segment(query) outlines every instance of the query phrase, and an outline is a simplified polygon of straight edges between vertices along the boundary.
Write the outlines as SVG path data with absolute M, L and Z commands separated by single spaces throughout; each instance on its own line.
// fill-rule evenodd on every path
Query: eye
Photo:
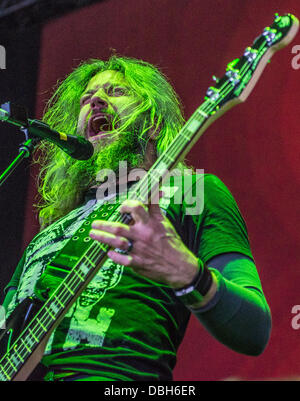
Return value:
M 90 95 L 86 95 L 82 96 L 80 100 L 80 104 L 81 106 L 87 103 L 90 98 Z
M 127 94 L 128 92 L 126 88 L 117 86 L 111 86 L 107 88 L 107 94 L 110 96 L 115 96 L 115 97 L 119 96 L 123 96 Z

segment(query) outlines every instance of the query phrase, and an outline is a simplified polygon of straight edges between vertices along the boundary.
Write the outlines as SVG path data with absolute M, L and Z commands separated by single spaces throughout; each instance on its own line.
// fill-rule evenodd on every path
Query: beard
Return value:
M 69 175 L 74 185 L 82 192 L 93 186 L 98 185 L 104 181 L 108 176 L 108 172 L 113 172 L 117 178 L 119 178 L 120 166 L 120 162 L 126 162 L 128 171 L 142 166 L 144 160 L 145 140 L 138 137 L 139 128 L 136 124 L 132 129 L 132 131 L 114 133 L 110 134 L 101 141 L 94 145 L 94 154 L 88 161 L 75 161 L 68 170 Z

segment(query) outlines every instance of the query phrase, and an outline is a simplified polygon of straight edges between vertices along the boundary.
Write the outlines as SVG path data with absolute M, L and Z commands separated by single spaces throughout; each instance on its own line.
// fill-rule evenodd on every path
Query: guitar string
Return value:
M 174 152 L 178 153 L 177 149 L 181 149 L 183 144 L 187 144 L 186 138 L 185 134 L 189 127 L 183 127 L 180 134 L 174 140 L 166 152 L 162 154 L 160 160 L 157 160 L 149 171 L 151 179 L 151 170 L 155 171 L 155 167 L 161 163 L 165 156 L 167 152 L 168 154 L 167 158 L 170 159 L 170 153 Z M 227 95 L 230 91 L 234 89 L 234 87 L 226 81 L 225 85 L 228 84 L 228 90 L 222 93 L 223 88 L 221 87 L 219 91 L 220 92 L 218 101 L 211 107 L 211 102 L 207 99 L 207 104 L 208 108 L 203 107 L 203 105 L 195 111 L 192 117 L 199 114 L 200 109 L 207 114 L 211 113 L 215 108 L 215 106 L 219 104 L 223 99 L 223 97 Z M 247 64 L 242 67 L 240 71 L 241 75 L 246 74 L 252 68 L 252 64 Z M 257 51 L 257 62 L 259 61 L 263 54 L 264 53 L 260 54 L 263 48 L 265 48 L 266 40 L 260 47 Z M 143 188 L 149 183 L 145 183 L 141 181 L 140 187 Z M 146 194 L 142 194 L 141 198 L 143 199 L 146 198 Z M 188 137 L 189 142 L 192 139 Z M 246 67 L 247 71 L 243 71 Z M 147 180 L 148 175 L 144 180 Z M 204 122 L 205 118 L 201 121 Z M 138 191 L 139 187 L 136 188 Z M 172 160 L 175 162 L 175 159 Z
M 14 348 L 19 347 L 15 350 L 18 355 L 19 363 L 22 362 L 20 356 L 21 354 L 22 359 L 26 359 L 26 353 L 28 354 L 28 348 L 30 348 L 27 342 L 27 347 L 22 343 L 17 344 L 20 339 L 24 336 L 24 331 L 29 331 L 30 335 L 33 339 L 35 337 L 39 338 L 40 334 L 45 334 L 45 331 L 40 327 L 42 327 L 41 323 L 36 321 L 32 321 L 23 331 L 19 336 L 14 342 L 10 349 L 3 357 L 0 362 L 0 367 L 3 369 L 6 374 L 8 374 L 7 369 L 7 365 L 12 371 L 9 375 L 16 373 L 12 366 L 16 367 L 10 359 L 12 357 L 7 356 Z M 78 277 L 71 277 L 71 279 L 75 278 L 74 283 L 70 282 L 66 287 L 63 281 L 55 291 L 55 294 L 60 291 L 60 302 L 54 301 L 57 304 L 61 302 L 61 304 L 65 304 L 66 301 L 70 301 L 70 294 L 71 294 L 69 287 L 75 284 L 76 280 L 78 280 L 76 286 L 82 282 Z M 42 320 L 43 318 L 42 324 L 47 325 L 55 320 L 50 315 L 48 310 L 47 312 L 47 305 L 43 305 L 35 317 L 36 318 Z M 103 246 L 96 242 L 93 243 L 94 248 L 99 248 Z M 1 365 L 1 364 L 6 357 L 8 359 L 6 365 Z M 38 316 L 43 312 L 46 314 L 42 317 Z M 92 262 L 92 269 L 97 266 Z M 47 323 L 45 317 L 45 316 L 50 318 Z M 98 252 L 100 249 L 94 249 L 94 252 Z M 32 329 L 31 325 L 35 323 L 37 323 Z M 77 265 L 71 270 L 73 271 L 76 269 Z M 25 356 L 23 354 L 25 350 Z M 116 211 L 114 209 L 113 213 Z M 90 250 L 88 248 L 87 252 Z M 34 350 L 29 350 L 32 352 Z M 88 276 L 88 273 L 85 275 Z M 58 311 L 61 313 L 61 310 Z M 73 291 L 72 287 L 71 291 Z M 93 257 L 94 255 L 90 256 Z
M 209 99 L 201 106 L 195 111 L 190 119 L 198 115 L 200 110 L 209 115 L 214 109 L 223 99 L 223 97 L 227 95 L 230 91 L 234 89 L 234 86 L 226 81 L 223 86 L 219 90 L 219 97 L 216 102 L 215 101 L 213 105 Z M 68 283 L 68 287 L 64 287 L 64 292 L 62 291 L 61 295 L 62 305 L 66 302 L 71 293 L 69 289 L 69 285 L 71 286 L 75 285 L 75 288 L 72 288 L 72 292 L 76 290 L 74 289 L 82 282 L 79 278 L 74 276 L 74 283 Z M 175 145 L 179 150 L 182 146 L 180 139 L 184 143 L 186 143 L 186 137 L 181 134 L 186 132 L 183 131 L 188 129 L 187 127 L 183 127 L 180 134 L 174 140 L 170 146 L 170 150 Z M 40 312 L 44 312 L 42 310 L 45 306 L 45 313 L 42 323 L 47 326 L 53 320 L 50 316 L 46 306 L 44 305 L 41 309 L 37 316 L 38 316 Z M 40 333 L 37 332 L 38 329 L 41 329 L 41 324 L 37 322 L 37 325 L 31 331 L 35 334 L 31 337 L 39 337 L 41 333 L 45 333 L 46 332 L 42 329 Z M 245 72 L 243 69 L 247 68 L 247 72 L 252 68 L 252 64 L 247 63 L 243 66 L 239 72 L 242 76 Z M 91 261 L 96 255 L 96 259 L 100 257 L 98 253 L 99 249 L 93 249 L 94 254 L 90 255 L 88 259 L 92 258 Z M 18 349 L 16 353 L 20 356 L 24 350 L 28 352 L 23 344 L 23 350 Z M 265 47 L 267 41 L 265 41 L 257 51 L 259 53 L 261 52 L 261 48 Z M 123 218 L 121 214 L 115 221 L 119 221 Z M 11 349 L 15 348 L 15 343 L 19 340 L 16 340 L 12 346 Z M 6 365 L 2 366 L 0 360 L 0 366 L 4 370 Z M 46 322 L 45 318 L 49 317 L 50 321 Z M 95 268 L 95 265 L 92 261 L 92 268 Z M 100 247 L 100 253 L 104 251 Z M 76 265 L 72 271 L 75 271 Z M 223 93 L 220 92 L 225 88 Z M 152 168 L 155 168 L 155 163 Z M 9 350 L 6 355 L 11 351 Z M 10 368 L 14 371 L 13 367 Z M 257 54 L 258 62 L 259 58 Z M 203 121 L 204 123 L 205 119 L 204 117 Z M 228 86 L 226 89 L 226 84 Z M 168 148 L 168 153 L 170 151 Z M 163 159 L 164 154 L 162 154 Z M 76 284 L 76 279 L 78 281 Z M 25 358 L 27 356 L 24 356 L 24 360 Z M 178 141 L 175 140 L 178 138 Z M 206 110 L 206 106 L 208 106 L 207 108 Z M 18 359 L 20 358 L 18 355 Z M 262 57 L 262 55 L 259 56 Z M 156 163 L 159 164 L 159 162 Z M 142 187 L 142 182 L 141 185 Z M 10 366 L 8 361 L 9 366 Z
M 151 177 L 151 170 L 155 170 L 155 167 L 161 163 L 166 154 L 168 154 L 167 158 L 170 159 L 170 154 L 173 151 L 177 152 L 177 149 L 182 149 L 182 143 L 187 143 L 184 133 L 185 134 L 188 128 L 189 127 L 183 127 L 180 134 L 174 140 L 171 144 L 167 151 L 157 160 L 149 171 Z M 204 112 L 209 115 L 214 109 L 216 105 L 217 105 L 223 100 L 222 98 L 228 94 L 234 87 L 227 81 L 225 85 L 229 84 L 228 90 L 223 93 L 221 92 L 223 88 L 221 87 L 219 90 L 220 96 L 216 103 L 215 101 L 211 109 L 211 101 L 209 100 L 199 108 L 195 111 L 191 119 L 196 115 L 198 115 L 200 110 Z M 255 71 L 258 63 L 264 54 L 269 48 L 267 45 L 266 47 L 267 41 L 266 38 L 257 50 L 257 56 L 255 60 L 256 64 L 254 70 Z M 249 64 L 248 61 L 239 71 L 242 77 L 248 73 L 249 69 L 253 68 L 253 63 Z M 141 183 L 141 187 L 146 185 L 140 179 Z M 146 194 L 143 194 L 142 198 L 146 198 Z M 205 122 L 205 118 L 201 121 Z M 246 71 L 243 70 L 246 68 Z M 175 150 L 173 149 L 175 146 Z

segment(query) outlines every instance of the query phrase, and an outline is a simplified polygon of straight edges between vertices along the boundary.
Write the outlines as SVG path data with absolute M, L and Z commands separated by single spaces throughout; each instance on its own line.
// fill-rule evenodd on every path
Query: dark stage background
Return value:
M 300 304 L 299 285 L 299 217 L 298 206 L 300 191 L 299 187 L 300 147 L 299 132 L 300 118 L 299 107 L 300 71 L 292 68 L 292 47 L 300 44 L 299 33 L 292 43 L 274 56 L 247 102 L 233 109 L 212 125 L 189 154 L 189 161 L 197 168 L 204 168 L 206 173 L 214 173 L 223 180 L 233 193 L 247 222 L 252 247 L 266 296 L 271 307 L 273 319 L 272 337 L 266 351 L 259 357 L 243 356 L 229 350 L 215 340 L 192 318 L 184 341 L 180 349 L 175 374 L 176 380 L 217 380 L 235 377 L 246 379 L 273 379 L 300 375 L 300 331 L 292 328 L 292 306 Z M 184 104 L 187 119 L 201 103 L 206 89 L 212 84 L 211 75 L 222 76 L 228 62 L 240 56 L 245 48 L 272 22 L 274 13 L 291 12 L 300 18 L 300 5 L 298 0 L 269 1 L 253 0 L 210 0 L 206 2 L 197 0 L 106 0 L 49 21 L 42 26 L 28 29 L 21 37 L 11 31 L 5 39 L 7 44 L 7 70 L 1 70 L 1 101 L 16 99 L 29 107 L 32 117 L 40 118 L 47 99 L 54 84 L 70 72 L 81 60 L 89 58 L 108 58 L 112 49 L 123 55 L 143 59 L 160 67 L 170 79 Z M 30 171 L 24 167 L 1 189 L 1 287 L 6 284 L 22 251 L 37 231 L 37 223 L 32 206 L 35 194 L 33 177 L 26 186 Z M 1 171 L 15 155 L 20 134 L 1 126 Z M 1 35 L 0 44 L 5 44 Z

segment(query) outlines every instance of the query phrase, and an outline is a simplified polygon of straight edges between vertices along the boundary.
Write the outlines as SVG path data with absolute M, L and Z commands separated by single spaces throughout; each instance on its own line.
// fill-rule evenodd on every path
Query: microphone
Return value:
M 94 150 L 92 143 L 80 136 L 71 135 L 59 132 L 52 129 L 48 125 L 41 121 L 37 120 L 28 120 L 29 124 L 28 128 L 30 133 L 34 135 L 43 139 L 47 139 L 58 146 L 66 153 L 73 158 L 80 160 L 86 160 L 92 157 Z
M 4 121 L 28 130 L 29 133 L 39 138 L 48 140 L 61 148 L 66 153 L 73 158 L 80 160 L 87 160 L 92 157 L 94 150 L 92 143 L 80 136 L 68 135 L 51 129 L 49 125 L 39 120 L 33 119 L 29 119 L 22 113 L 12 113 L 12 105 L 7 103 L 2 105 L 1 104 L 0 112 L 0 120 Z

